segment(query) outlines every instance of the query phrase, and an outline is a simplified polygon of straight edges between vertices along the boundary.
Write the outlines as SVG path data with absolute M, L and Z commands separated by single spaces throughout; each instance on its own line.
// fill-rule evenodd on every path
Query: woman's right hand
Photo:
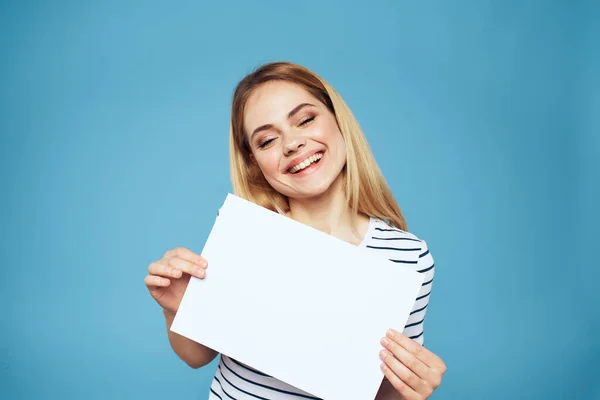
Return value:
M 204 258 L 188 249 L 180 247 L 175 249 L 167 251 L 161 259 L 150 264 L 148 268 L 149 274 L 145 277 L 144 281 L 151 295 L 164 310 L 174 314 L 177 312 L 191 275 L 203 279 L 206 275 L 207 262 Z

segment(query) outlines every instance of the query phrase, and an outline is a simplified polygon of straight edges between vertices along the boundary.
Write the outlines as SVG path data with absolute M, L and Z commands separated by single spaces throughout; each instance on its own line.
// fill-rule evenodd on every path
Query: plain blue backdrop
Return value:
M 600 398 L 598 379 L 599 333 L 598 271 L 599 137 L 600 125 L 598 5 L 593 1 L 393 1 L 359 2 L 303 1 L 108 1 L 3 1 L 0 10 L 0 132 L 2 271 L 0 298 L 4 314 L 0 320 L 0 399 L 162 399 L 205 399 L 216 363 L 199 370 L 189 369 L 169 348 L 162 314 L 142 283 L 149 263 L 179 245 L 200 252 L 224 197 L 231 189 L 228 167 L 228 123 L 231 95 L 239 79 L 263 62 L 283 60 L 301 63 L 324 77 L 341 93 L 357 117 L 406 216 L 411 231 L 427 240 L 438 267 L 426 325 L 427 346 L 443 358 L 449 369 L 434 399 Z

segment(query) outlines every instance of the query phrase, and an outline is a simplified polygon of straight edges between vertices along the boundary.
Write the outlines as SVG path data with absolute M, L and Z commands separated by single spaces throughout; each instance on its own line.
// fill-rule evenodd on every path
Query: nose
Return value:
M 300 136 L 296 136 L 292 138 L 291 138 L 285 143 L 284 150 L 284 154 L 287 156 L 296 152 L 302 148 L 306 145 L 306 139 Z

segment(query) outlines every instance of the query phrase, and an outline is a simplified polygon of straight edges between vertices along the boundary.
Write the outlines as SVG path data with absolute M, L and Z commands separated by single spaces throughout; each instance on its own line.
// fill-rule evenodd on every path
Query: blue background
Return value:
M 0 398 L 50 398 L 205 398 L 216 364 L 192 371 L 169 348 L 162 314 L 142 283 L 149 263 L 174 246 L 184 246 L 200 252 L 218 209 L 230 187 L 228 164 L 228 123 L 231 94 L 239 79 L 263 62 L 286 60 L 301 63 L 324 77 L 341 93 L 361 123 L 377 159 L 407 217 L 410 231 L 427 240 L 436 261 L 437 273 L 426 323 L 428 347 L 445 359 L 449 369 L 434 399 L 600 398 L 597 369 L 600 354 L 598 298 L 593 286 L 599 277 L 597 260 L 600 105 L 599 84 L 599 7 L 592 1 L 384 1 L 364 3 L 309 1 L 216 2 L 116 1 L 4 1 L 0 7 L 0 98 L 1 244 L 3 268 L 0 298 L 4 313 L 0 321 Z

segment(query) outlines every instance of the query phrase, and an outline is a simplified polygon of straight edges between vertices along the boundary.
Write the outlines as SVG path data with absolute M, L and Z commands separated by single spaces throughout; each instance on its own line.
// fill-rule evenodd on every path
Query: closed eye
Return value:
M 313 117 L 310 117 L 303 120 L 299 125 L 301 126 L 305 125 L 310 122 L 314 120 L 315 119 L 314 115 Z
M 267 140 L 261 143 L 260 143 L 258 147 L 262 149 L 263 148 L 264 148 L 270 143 L 274 140 L 275 140 L 275 138 L 271 138 Z

